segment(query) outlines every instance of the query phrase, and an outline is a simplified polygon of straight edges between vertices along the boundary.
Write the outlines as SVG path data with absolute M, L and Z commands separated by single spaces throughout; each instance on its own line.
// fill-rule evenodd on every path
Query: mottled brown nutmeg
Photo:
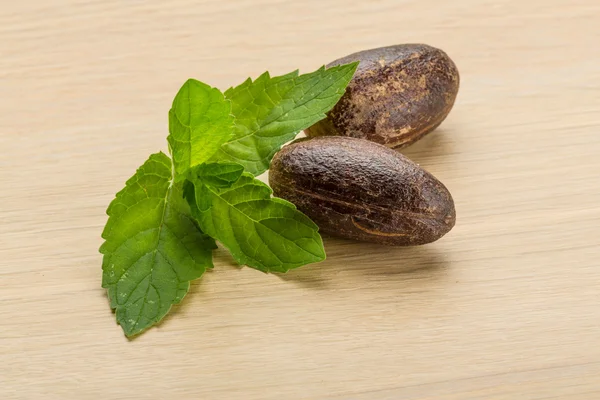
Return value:
M 269 175 L 269 182 L 276 196 L 281 197 L 293 203 L 316 223 L 322 231 L 340 237 L 383 244 L 404 246 L 425 244 L 437 240 L 451 230 L 455 223 L 455 213 L 454 202 L 447 188 L 432 175 L 404 156 L 384 146 L 365 140 L 343 137 L 321 137 L 312 139 L 300 139 L 285 147 L 272 159 Z
M 357 61 L 361 62 L 344 95 L 337 104 L 328 114 L 327 118 L 317 123 L 305 131 L 308 136 L 347 136 L 365 139 L 394 148 L 402 148 L 418 140 L 441 124 L 453 107 L 459 88 L 459 73 L 453 61 L 442 50 L 423 44 L 406 44 L 373 49 L 355 53 L 330 63 L 328 67 Z

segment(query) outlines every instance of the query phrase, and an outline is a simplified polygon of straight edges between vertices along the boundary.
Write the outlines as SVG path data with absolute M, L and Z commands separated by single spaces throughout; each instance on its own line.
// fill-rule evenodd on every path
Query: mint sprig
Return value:
M 170 111 L 168 141 L 171 158 L 161 152 L 151 155 L 113 200 L 107 210 L 109 218 L 102 234 L 102 287 L 106 288 L 111 306 L 116 312 L 116 318 L 127 336 L 136 335 L 160 321 L 173 305 L 181 301 L 189 289 L 189 282 L 200 277 L 207 269 L 212 268 L 212 250 L 216 248 L 215 239 L 227 248 L 238 263 L 266 272 L 281 272 L 326 259 L 323 244 L 316 225 L 290 202 L 273 197 L 270 187 L 253 177 L 267 170 L 273 155 L 299 132 L 323 118 L 341 97 L 356 68 L 356 63 L 326 69 L 322 68 L 310 74 L 298 75 L 297 71 L 272 79 L 267 72 L 254 81 L 249 80 L 223 94 L 219 90 L 194 79 L 188 80 L 177 93 Z
M 184 179 L 186 171 L 209 160 L 221 146 L 232 138 L 233 132 L 234 117 L 231 113 L 231 104 L 220 91 L 194 79 L 189 79 L 182 87 L 176 95 L 169 113 L 169 134 L 167 138 L 171 151 L 176 174 L 176 180 Z
M 214 241 L 200 230 L 191 215 L 189 206 L 182 196 L 182 183 L 174 184 L 172 180 L 171 161 L 163 152 L 152 155 L 127 182 L 125 188 L 119 192 L 109 206 L 107 212 L 109 218 L 102 235 L 105 240 L 99 251 L 104 254 L 102 284 L 108 291 L 111 307 L 116 309 L 116 318 L 127 336 L 134 335 L 161 320 L 173 304 L 180 302 L 189 289 L 189 281 L 199 278 L 206 269 L 213 267 L 211 253 L 216 247 Z
M 323 67 L 312 73 L 301 75 L 296 71 L 283 76 L 271 77 L 267 71 L 254 81 L 249 79 L 240 85 L 225 92 L 225 96 L 232 102 L 232 112 L 236 116 L 234 138 L 222 146 L 214 159 L 236 162 L 244 166 L 246 171 L 256 176 L 266 171 L 272 158 L 282 145 L 290 141 L 302 130 L 325 118 L 325 113 L 333 107 L 344 93 L 346 87 L 353 75 L 358 64 L 354 63 L 334 67 L 327 69 Z
M 282 199 L 270 197 L 273 191 L 265 184 L 246 172 L 235 184 L 228 188 L 218 188 L 202 182 L 195 182 L 194 191 L 186 190 L 186 197 L 190 203 L 195 202 L 197 207 L 192 207 L 194 215 L 203 231 L 223 244 L 238 263 L 266 272 L 284 272 L 303 265 L 324 260 L 325 256 L 321 237 L 318 233 L 318 227 L 306 216 L 296 209 L 294 205 Z

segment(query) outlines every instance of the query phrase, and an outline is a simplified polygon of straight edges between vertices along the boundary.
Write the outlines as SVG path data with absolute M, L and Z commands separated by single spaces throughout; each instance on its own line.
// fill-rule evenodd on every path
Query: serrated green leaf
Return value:
M 234 133 L 233 128 L 234 118 L 231 114 L 231 104 L 219 90 L 196 80 L 190 78 L 182 87 L 176 95 L 169 113 L 169 133 L 168 139 L 178 180 L 183 178 L 188 169 L 206 162 L 217 152 L 221 145 L 231 139 Z
M 116 310 L 116 318 L 127 336 L 138 334 L 163 318 L 174 303 L 180 302 L 189 289 L 189 281 L 200 277 L 207 268 L 212 268 L 211 252 L 215 247 L 214 240 L 203 234 L 190 214 L 190 209 L 182 194 L 182 184 L 172 182 L 171 160 L 163 152 L 154 154 L 142 165 L 110 204 L 107 210 L 109 218 L 102 235 L 105 240 L 99 251 L 104 255 L 102 287 L 107 288 L 111 306 Z
M 215 163 L 204 163 L 192 169 L 189 175 L 194 178 L 200 180 L 208 185 L 220 188 L 230 187 L 234 183 L 240 178 L 245 168 L 238 163 L 220 162 Z
M 298 71 L 281 76 L 271 78 L 267 71 L 253 82 L 250 78 L 242 84 L 225 92 L 225 97 L 232 101 L 232 113 L 236 116 L 235 134 L 234 138 L 222 146 L 212 160 L 232 161 L 243 165 L 246 171 L 256 176 L 266 171 L 272 158 L 282 145 L 293 139 L 300 131 L 309 127 L 325 117 L 325 113 L 335 105 L 343 94 L 356 69 L 358 62 L 334 67 L 327 69 L 323 67 L 314 72 L 298 76 Z
M 267 272 L 271 271 L 282 272 L 307 264 L 321 261 L 326 258 L 321 238 L 318 232 L 318 227 L 292 204 L 282 199 L 270 197 L 273 191 L 265 184 L 246 172 L 238 181 L 229 188 L 217 188 L 198 182 L 187 186 L 185 196 L 190 204 L 197 204 L 192 209 L 192 213 L 197 219 L 203 231 L 222 243 L 230 252 L 237 262 Z

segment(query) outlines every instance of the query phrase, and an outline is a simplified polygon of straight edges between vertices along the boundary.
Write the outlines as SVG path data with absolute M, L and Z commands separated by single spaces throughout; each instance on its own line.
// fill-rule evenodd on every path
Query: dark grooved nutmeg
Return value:
M 394 148 L 402 148 L 418 140 L 441 124 L 453 107 L 459 88 L 459 73 L 453 61 L 442 50 L 423 44 L 406 44 L 373 49 L 355 53 L 330 63 L 328 67 L 357 61 L 361 62 L 344 95 L 337 104 L 328 114 L 327 118 L 317 123 L 305 131 L 308 136 L 347 136 L 370 140 Z
M 321 137 L 313 139 L 300 139 L 285 147 L 273 157 L 269 174 L 269 182 L 275 195 L 293 203 L 319 226 L 322 232 L 345 238 L 391 245 L 420 245 L 435 241 L 451 230 L 455 223 L 455 210 L 453 200 L 447 188 L 432 175 L 407 158 L 393 150 L 375 143 L 359 139 L 343 137 Z

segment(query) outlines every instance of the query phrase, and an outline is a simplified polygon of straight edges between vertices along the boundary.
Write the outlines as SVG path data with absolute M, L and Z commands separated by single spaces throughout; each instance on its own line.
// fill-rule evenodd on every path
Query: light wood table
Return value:
M 0 396 L 6 399 L 592 399 L 600 398 L 600 4 L 595 0 L 326 1 L 248 0 L 226 1 L 4 0 L 0 6 Z M 338 57 L 366 48 L 419 41 L 443 48 L 456 62 L 463 78 L 458 100 L 446 123 L 424 140 L 404 152 L 446 183 L 456 202 L 458 220 L 453 231 L 437 243 L 415 248 L 390 248 L 326 238 L 327 261 L 280 276 L 237 267 L 223 250 L 216 251 L 216 269 L 194 283 L 188 296 L 160 325 L 128 342 L 110 310 L 101 281 L 100 235 L 109 201 L 150 153 L 166 149 L 167 113 L 174 94 L 187 77 L 195 77 L 224 89 L 267 70 L 279 75 L 298 68 L 305 73 Z

